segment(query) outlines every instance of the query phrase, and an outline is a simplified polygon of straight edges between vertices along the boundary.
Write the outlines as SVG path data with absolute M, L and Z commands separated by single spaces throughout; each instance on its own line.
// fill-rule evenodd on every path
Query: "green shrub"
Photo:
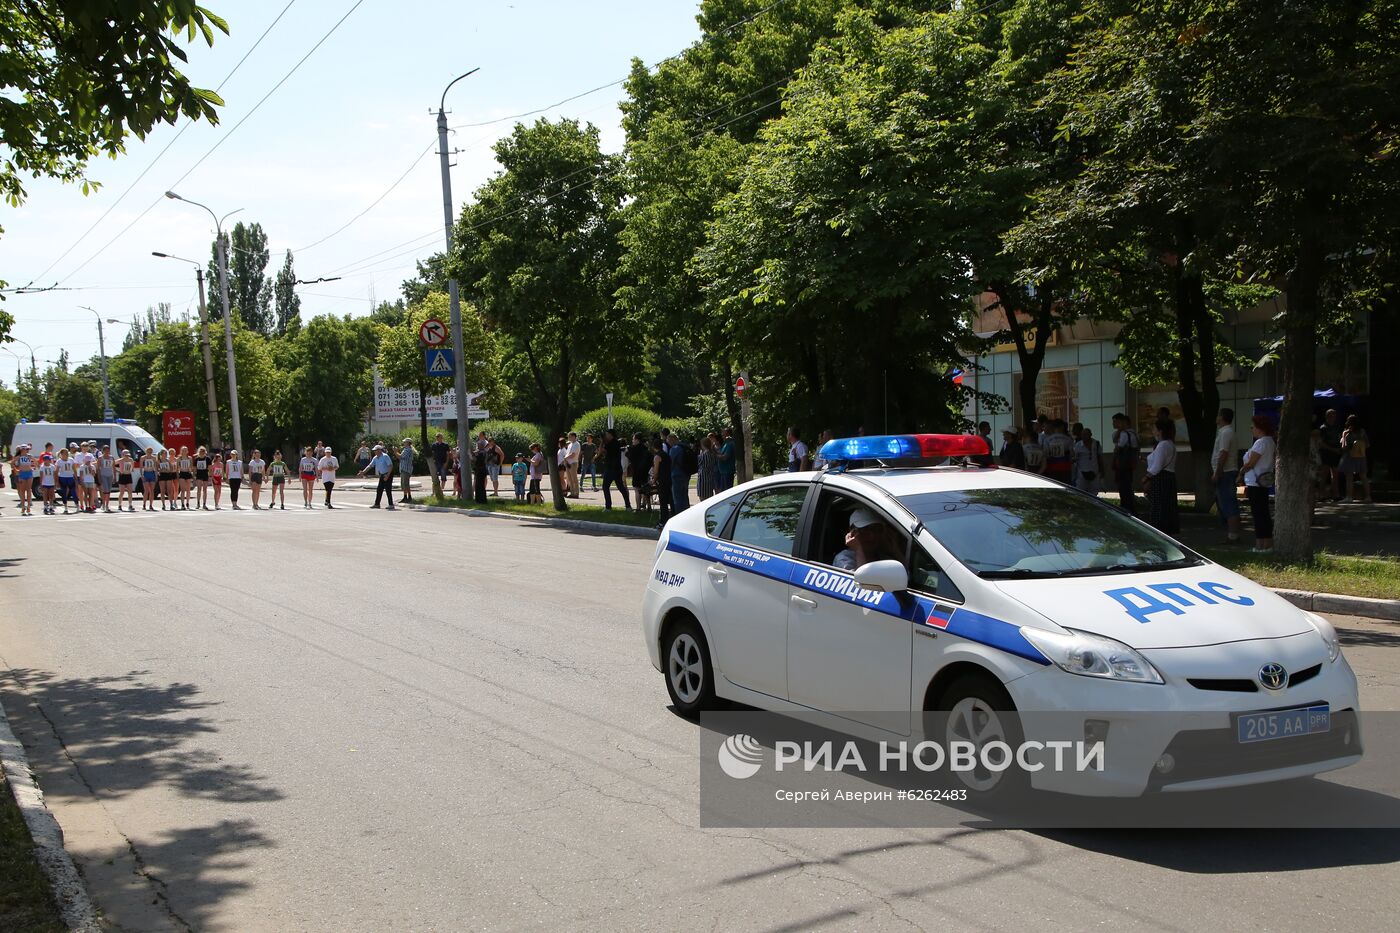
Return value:
M 648 437 L 655 432 L 659 431 L 663 423 L 661 417 L 651 411 L 627 405 L 619 405 L 613 407 L 614 429 L 620 438 L 630 438 L 633 433 L 642 433 Z M 593 434 L 596 440 L 600 440 L 607 427 L 607 408 L 603 407 L 585 413 L 576 420 L 572 429 L 582 439 L 585 434 Z
M 543 444 L 543 432 L 539 426 L 526 422 L 503 420 L 490 420 L 473 425 L 473 435 L 483 430 L 499 444 L 504 453 L 507 463 L 511 462 L 516 453 L 528 453 L 530 444 L 537 443 Z

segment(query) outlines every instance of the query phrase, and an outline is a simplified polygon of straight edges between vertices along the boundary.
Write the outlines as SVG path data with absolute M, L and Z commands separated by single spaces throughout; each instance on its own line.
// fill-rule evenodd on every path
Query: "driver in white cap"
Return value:
M 834 567 L 844 570 L 853 570 L 873 561 L 890 559 L 903 561 L 903 555 L 898 552 L 888 526 L 871 511 L 864 508 L 857 508 L 850 514 L 848 531 L 845 538 L 846 548 L 840 551 L 833 560 Z

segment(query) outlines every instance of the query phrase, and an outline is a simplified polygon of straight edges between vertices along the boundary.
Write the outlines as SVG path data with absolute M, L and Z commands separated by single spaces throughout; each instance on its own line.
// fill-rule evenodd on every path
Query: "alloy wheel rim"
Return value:
M 697 700 L 701 692 L 704 676 L 703 657 L 698 644 L 690 634 L 681 634 L 672 641 L 669 657 L 668 667 L 671 684 L 678 697 L 683 703 L 690 704 Z
M 953 706 L 947 715 L 946 738 L 950 746 L 952 742 L 971 742 L 975 750 L 976 764 L 971 770 L 957 772 L 958 779 L 973 791 L 984 792 L 997 786 L 1003 778 L 1003 773 L 986 768 L 982 759 L 982 750 L 989 743 L 997 741 L 1009 744 L 1005 727 L 997 710 L 980 697 L 965 697 Z

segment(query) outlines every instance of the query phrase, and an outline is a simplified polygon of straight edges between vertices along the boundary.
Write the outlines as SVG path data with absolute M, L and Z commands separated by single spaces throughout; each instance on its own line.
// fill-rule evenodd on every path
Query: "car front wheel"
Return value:
M 670 627 L 662 645 L 667 690 L 677 711 L 686 716 L 693 717 L 703 710 L 713 707 L 715 698 L 713 672 L 706 640 L 698 624 L 687 618 Z
M 988 803 L 1021 793 L 1028 787 L 1027 775 L 1008 759 L 1022 743 L 1023 735 L 1014 704 L 1001 684 L 989 676 L 968 675 L 956 679 L 944 692 L 938 705 L 945 748 L 952 750 L 953 743 L 970 743 L 975 752 L 975 764 L 971 769 L 955 771 L 955 778 L 971 792 L 970 801 Z

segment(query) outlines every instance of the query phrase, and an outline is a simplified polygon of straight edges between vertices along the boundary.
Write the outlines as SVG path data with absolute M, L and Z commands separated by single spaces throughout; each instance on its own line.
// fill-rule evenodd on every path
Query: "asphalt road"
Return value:
M 117 928 L 226 930 L 695 929 L 1204 929 L 1249 925 L 1298 930 L 1391 928 L 1400 909 L 1400 832 L 985 832 L 965 827 L 941 830 L 699 829 L 696 726 L 673 715 L 639 638 L 638 607 L 654 544 L 457 515 L 369 512 L 362 497 L 335 511 L 21 518 L 8 506 L 0 523 L 0 694 L 99 905 Z M 1400 709 L 1400 627 L 1342 620 L 1367 707 Z

